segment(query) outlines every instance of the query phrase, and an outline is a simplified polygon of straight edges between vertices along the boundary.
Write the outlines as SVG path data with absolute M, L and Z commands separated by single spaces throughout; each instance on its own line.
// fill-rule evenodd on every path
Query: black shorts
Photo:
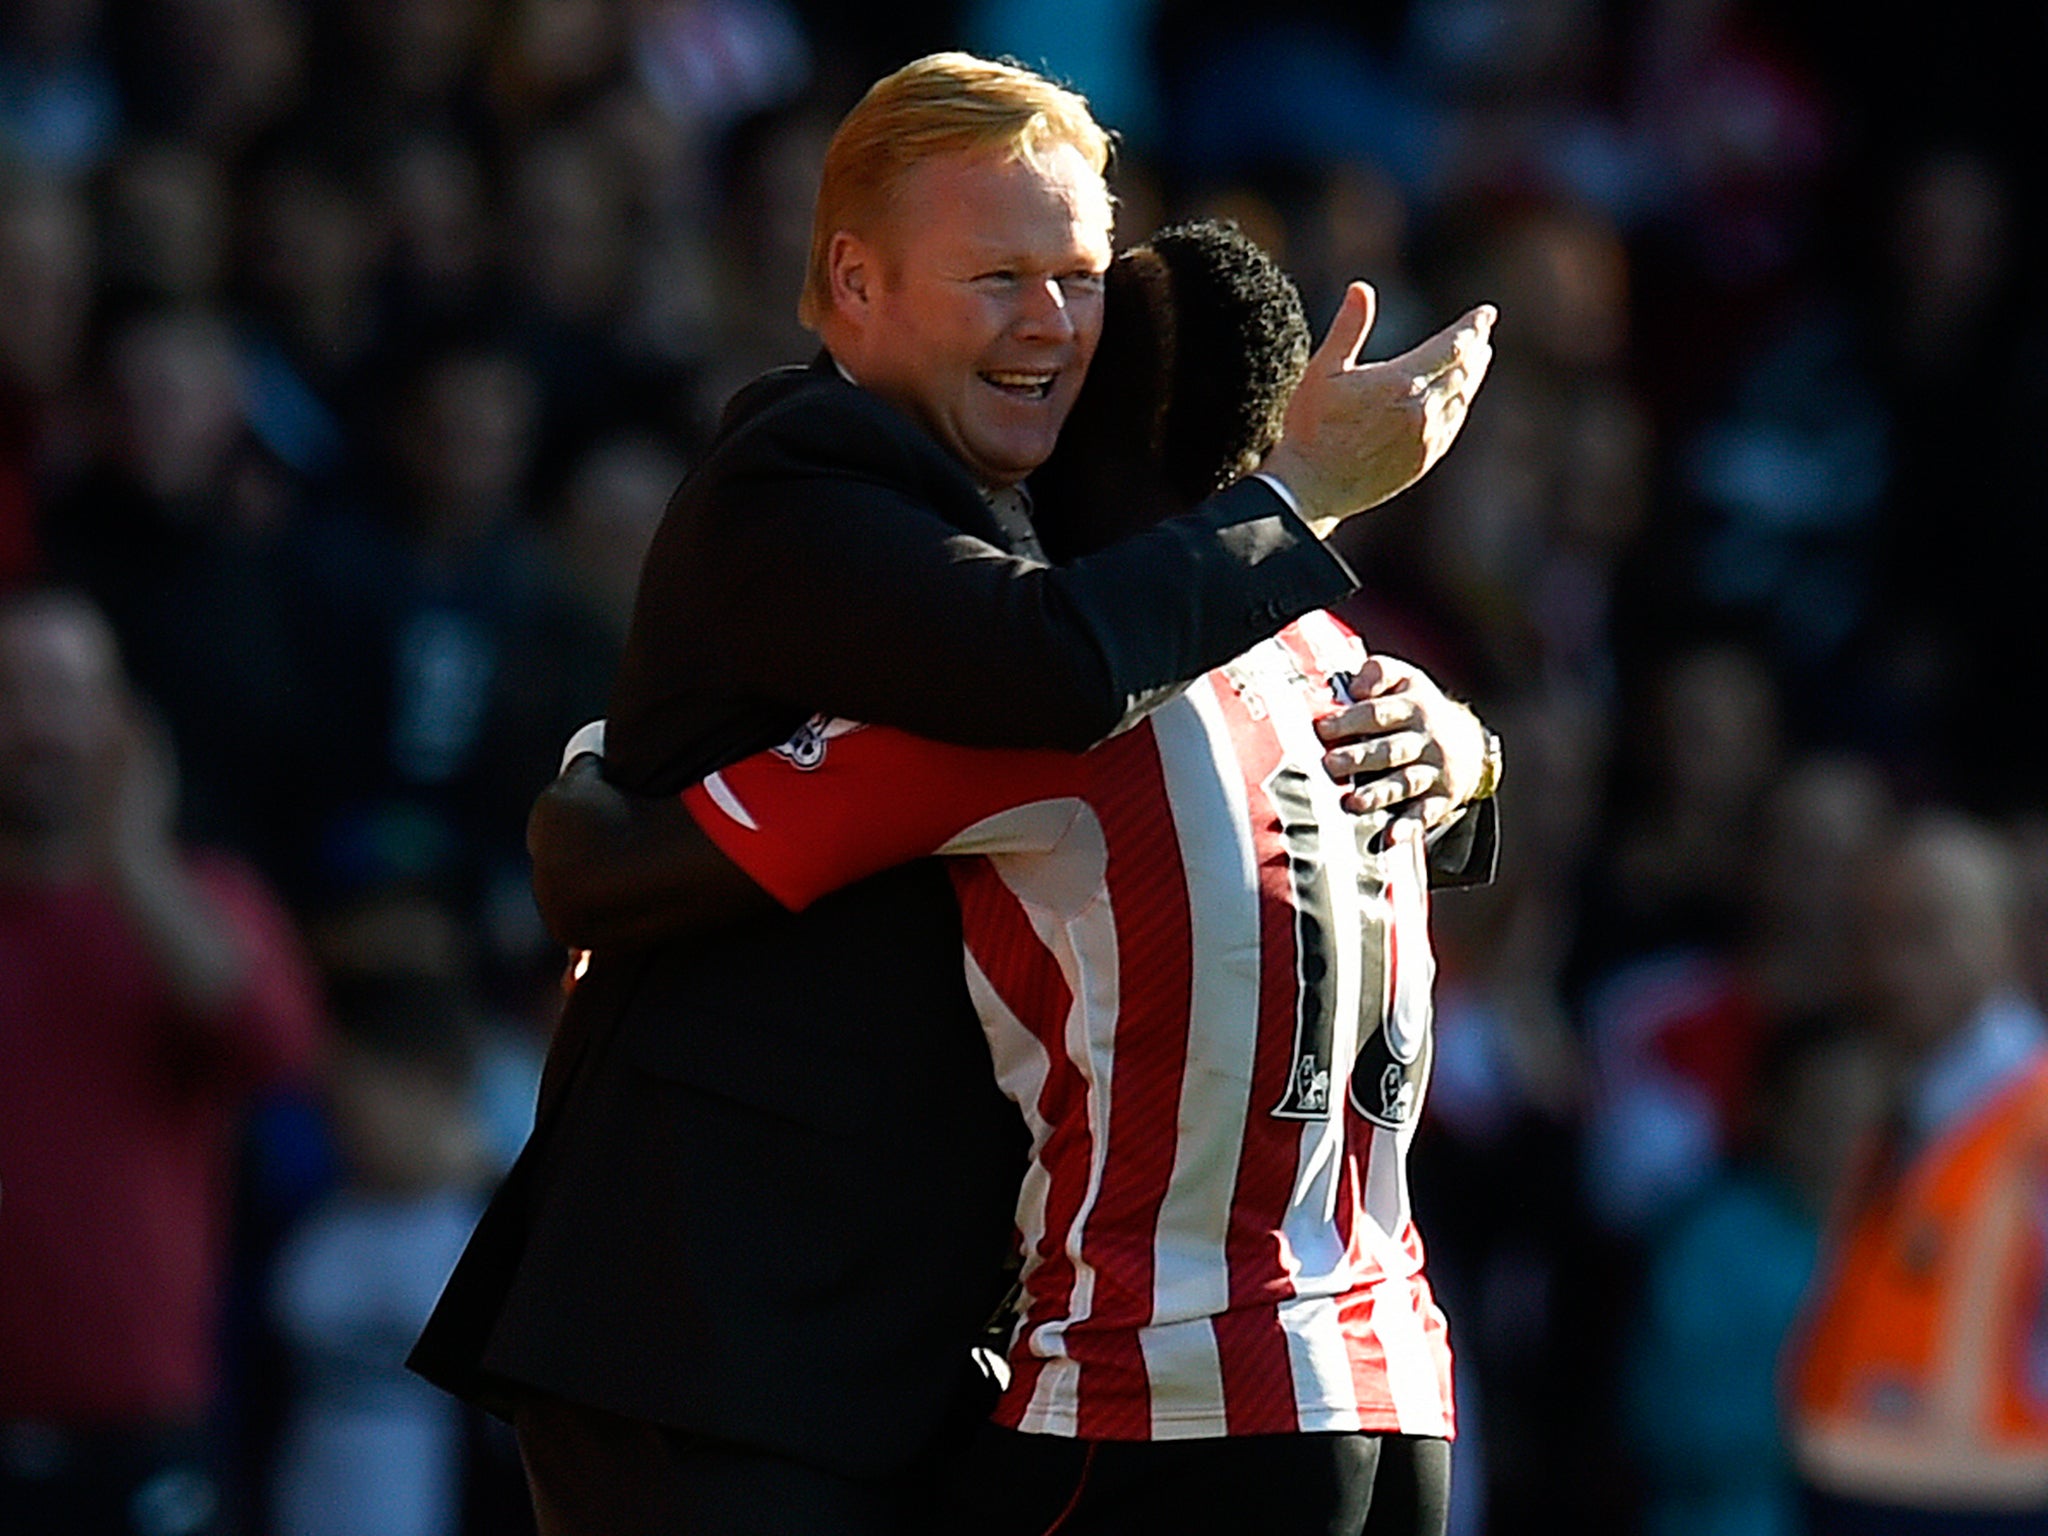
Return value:
M 1254 1536 L 1443 1536 L 1447 1526 L 1450 1447 L 1445 1439 L 1351 1433 L 1318 1433 L 1154 1442 L 1085 1442 L 1056 1436 L 1024 1434 L 990 1425 L 958 1468 L 943 1507 L 939 1536 Z

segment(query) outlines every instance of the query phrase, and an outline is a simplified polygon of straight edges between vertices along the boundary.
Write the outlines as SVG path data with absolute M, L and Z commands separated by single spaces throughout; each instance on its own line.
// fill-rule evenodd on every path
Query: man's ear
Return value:
M 871 244 L 855 233 L 842 230 L 833 235 L 828 254 L 829 290 L 833 309 L 856 324 L 864 324 L 871 313 L 878 293 L 879 271 L 878 254 Z

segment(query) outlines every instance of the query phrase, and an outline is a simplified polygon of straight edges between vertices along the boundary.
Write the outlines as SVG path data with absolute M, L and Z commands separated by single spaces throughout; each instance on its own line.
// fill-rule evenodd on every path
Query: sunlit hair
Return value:
M 815 329 L 830 309 L 830 247 L 838 232 L 866 233 L 881 214 L 906 173 L 925 160 L 956 153 L 1003 152 L 1029 161 L 1062 143 L 1074 147 L 1099 176 L 1107 169 L 1110 137 L 1093 119 L 1083 98 L 1025 67 L 945 51 L 921 58 L 876 82 L 840 124 L 826 152 L 815 211 L 808 272 L 798 308 L 800 322 Z

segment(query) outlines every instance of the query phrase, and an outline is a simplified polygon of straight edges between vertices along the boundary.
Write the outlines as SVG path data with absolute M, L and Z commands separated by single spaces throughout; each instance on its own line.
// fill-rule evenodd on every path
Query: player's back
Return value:
M 1445 1432 L 1449 1365 L 1409 1216 L 1403 1160 L 1429 1070 L 1427 901 L 1420 843 L 1372 844 L 1323 771 L 1314 721 L 1338 702 L 1332 681 L 1357 668 L 1364 652 L 1347 630 L 1317 616 L 1198 681 L 1136 728 L 1082 758 L 1070 786 L 991 818 L 954 846 L 1003 847 L 1006 825 L 1063 817 L 1060 834 L 955 863 L 973 992 L 1004 1084 L 1032 1128 L 1034 1162 L 1019 1205 L 1028 1307 L 1001 1419 L 1026 1429 L 1108 1439 L 1355 1428 Z

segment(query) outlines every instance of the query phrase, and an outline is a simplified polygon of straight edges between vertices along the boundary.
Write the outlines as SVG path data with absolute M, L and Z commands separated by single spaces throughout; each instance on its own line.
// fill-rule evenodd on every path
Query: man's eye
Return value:
M 1060 280 L 1063 288 L 1070 294 L 1080 295 L 1101 293 L 1104 289 L 1105 281 L 1103 274 L 1088 272 L 1067 274 Z
M 1000 269 L 980 274 L 974 279 L 975 283 L 993 286 L 1011 286 L 1017 281 L 1018 275 L 1014 270 Z

